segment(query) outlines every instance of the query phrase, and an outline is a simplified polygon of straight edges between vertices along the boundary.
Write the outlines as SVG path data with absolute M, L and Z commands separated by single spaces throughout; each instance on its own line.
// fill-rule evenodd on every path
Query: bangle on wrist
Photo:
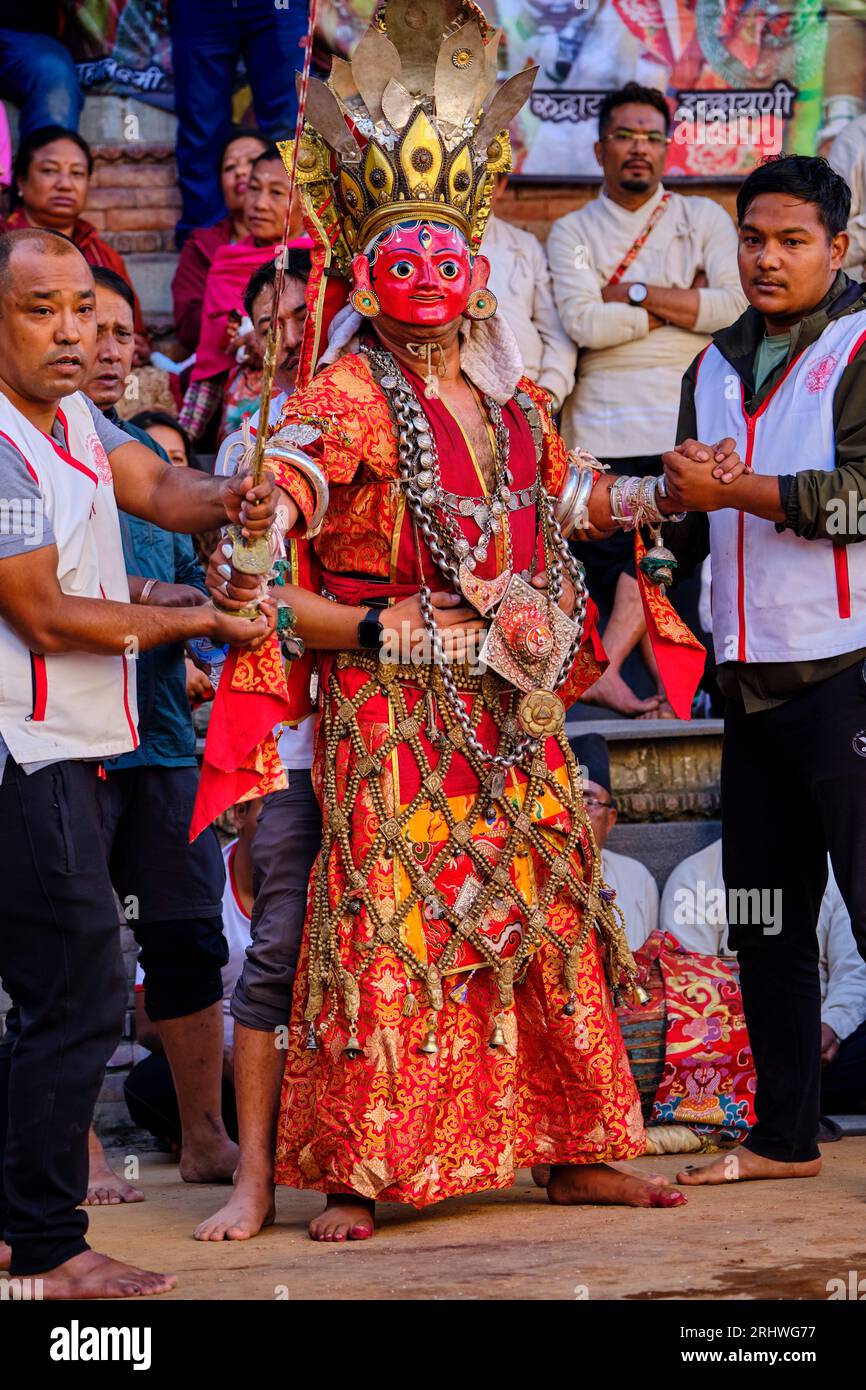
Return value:
M 150 578 L 145 583 L 140 593 L 138 601 L 140 605 L 146 605 L 150 595 L 156 585 L 159 581 L 154 578 Z

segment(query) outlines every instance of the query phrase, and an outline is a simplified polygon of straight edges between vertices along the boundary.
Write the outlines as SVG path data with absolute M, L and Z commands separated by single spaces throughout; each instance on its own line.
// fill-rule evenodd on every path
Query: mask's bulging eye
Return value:
M 407 260 L 401 260 L 392 265 L 390 273 L 396 277 L 404 280 L 409 278 L 413 272 L 413 268 L 412 263 Z
M 460 265 L 455 261 L 451 260 L 447 260 L 440 263 L 439 270 L 443 278 L 450 280 L 457 278 L 460 273 Z

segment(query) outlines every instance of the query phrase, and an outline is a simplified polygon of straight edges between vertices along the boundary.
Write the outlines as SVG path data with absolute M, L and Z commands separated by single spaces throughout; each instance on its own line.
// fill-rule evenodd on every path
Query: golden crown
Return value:
M 497 52 L 501 31 L 493 30 L 472 0 L 386 0 L 349 62 L 335 57 L 327 84 L 310 78 L 304 128 L 297 160 L 297 179 L 309 219 L 329 245 L 341 273 L 349 275 L 352 255 L 364 249 L 377 234 L 404 218 L 440 219 L 458 228 L 477 252 L 487 220 L 495 174 L 511 169 L 511 150 L 507 125 L 529 96 L 537 68 L 527 68 L 496 88 Z M 287 168 L 291 162 L 291 141 L 280 145 Z

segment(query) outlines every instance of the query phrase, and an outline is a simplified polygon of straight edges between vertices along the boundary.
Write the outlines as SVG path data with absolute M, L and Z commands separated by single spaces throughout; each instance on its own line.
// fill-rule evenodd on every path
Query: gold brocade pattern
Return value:
M 591 1163 L 638 1154 L 644 1144 L 640 1108 L 604 978 L 628 980 L 633 967 L 615 905 L 600 879 L 599 862 L 567 739 L 543 741 L 529 764 L 492 779 L 444 699 L 435 667 L 389 666 L 362 652 L 345 653 L 319 661 L 319 718 L 313 779 L 323 810 L 323 845 L 311 882 L 302 952 L 294 992 L 277 1148 L 276 1180 L 326 1191 L 346 1190 L 423 1205 L 446 1197 L 510 1184 L 516 1167 L 531 1162 Z M 396 438 L 384 392 L 372 381 L 365 358 L 350 356 L 324 371 L 286 405 L 280 424 L 311 414 L 331 418 L 334 427 L 310 448 L 328 478 L 332 500 L 314 547 L 325 571 L 411 584 L 417 559 L 404 548 L 395 562 L 399 490 Z M 460 696 L 482 749 L 496 750 L 514 716 L 517 694 L 490 671 L 483 678 L 455 668 Z M 523 381 L 541 416 L 540 477 L 550 491 L 562 485 L 566 455 L 551 422 L 545 393 Z M 527 429 L 511 466 L 534 477 L 537 457 Z M 522 564 L 538 559 L 534 519 L 523 512 L 510 524 L 527 526 Z M 452 472 L 450 486 L 466 491 L 472 484 Z
M 405 970 L 399 957 L 385 950 L 362 980 L 360 996 L 362 1058 L 350 1062 L 344 1054 L 348 1031 L 339 1017 L 328 1018 L 318 1053 L 305 1050 L 301 1000 L 309 963 L 306 939 L 300 957 L 283 1085 L 275 1168 L 276 1182 L 327 1193 L 353 1190 L 374 1199 L 406 1202 L 420 1208 L 444 1199 L 512 1185 L 517 1170 L 535 1163 L 594 1163 L 638 1157 L 646 1147 L 640 1105 L 607 989 L 597 939 L 591 934 L 582 954 L 573 1016 L 563 1015 L 559 957 L 545 945 L 530 963 L 510 1009 L 503 1016 L 489 970 L 475 977 L 460 1005 L 447 994 L 440 1021 L 438 1054 L 420 1052 L 427 1028 L 423 1014 L 405 1015 Z M 487 1046 L 495 1017 L 503 1019 L 504 1046 L 494 1050 Z

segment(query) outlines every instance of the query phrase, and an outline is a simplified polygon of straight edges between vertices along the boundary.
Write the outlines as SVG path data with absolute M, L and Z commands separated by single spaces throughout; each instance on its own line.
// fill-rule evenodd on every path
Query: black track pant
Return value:
M 86 1250 L 87 1214 L 78 1208 L 86 1194 L 88 1174 L 88 1130 L 107 1063 L 121 1035 L 126 991 L 117 918 L 97 804 L 97 764 L 70 761 L 56 763 L 28 776 L 9 757 L 0 790 L 0 975 L 13 1003 L 0 1049 L 0 1233 L 12 1247 L 12 1275 L 40 1274 Z
M 827 851 L 861 953 L 866 959 L 866 682 L 859 661 L 837 675 L 812 686 L 779 707 L 748 715 L 738 701 L 727 702 L 722 767 L 723 867 L 728 896 L 730 945 L 738 952 L 745 1016 L 757 1071 L 756 1124 L 745 1143 L 752 1151 L 778 1161 L 806 1161 L 819 1156 L 816 1142 L 820 1105 L 820 994 L 816 924 L 827 877 Z

